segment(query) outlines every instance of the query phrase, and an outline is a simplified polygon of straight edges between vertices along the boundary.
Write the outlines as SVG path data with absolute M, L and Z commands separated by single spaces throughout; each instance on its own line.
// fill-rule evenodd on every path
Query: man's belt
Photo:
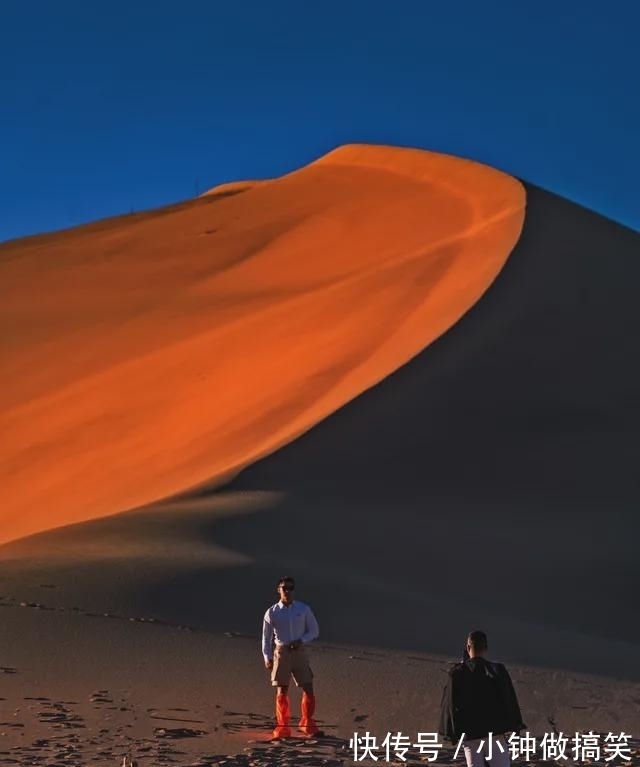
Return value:
M 300 649 L 303 645 L 303 643 L 299 640 L 296 641 L 298 642 L 288 643 L 279 643 L 278 646 L 281 647 L 285 648 L 289 650 L 293 650 Z

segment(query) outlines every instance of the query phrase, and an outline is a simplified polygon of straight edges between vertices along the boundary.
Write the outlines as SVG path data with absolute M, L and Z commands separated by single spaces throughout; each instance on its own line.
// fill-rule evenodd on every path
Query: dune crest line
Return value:
M 350 144 L 282 178 L 217 187 L 188 204 L 0 245 L 0 319 L 7 342 L 0 351 L 3 372 L 0 455 L 3 502 L 0 512 L 0 543 L 62 525 L 117 513 L 209 481 L 221 480 L 287 443 L 412 358 L 453 325 L 490 287 L 520 236 L 525 212 L 525 188 L 510 176 L 474 162 L 426 151 Z

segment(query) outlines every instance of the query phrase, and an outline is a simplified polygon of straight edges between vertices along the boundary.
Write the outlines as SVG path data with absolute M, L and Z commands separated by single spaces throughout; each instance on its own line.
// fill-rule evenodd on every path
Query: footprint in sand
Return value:
M 110 693 L 109 690 L 98 690 L 90 695 L 89 700 L 92 703 L 113 703 L 113 698 L 109 697 Z
M 151 719 L 187 723 L 204 723 L 204 720 L 196 718 L 184 716 L 178 716 L 181 714 L 190 714 L 189 709 L 183 708 L 168 708 L 162 709 L 152 708 L 148 708 L 147 711 Z
M 154 728 L 154 735 L 158 738 L 165 738 L 174 739 L 198 737 L 208 734 L 207 731 L 187 728 Z

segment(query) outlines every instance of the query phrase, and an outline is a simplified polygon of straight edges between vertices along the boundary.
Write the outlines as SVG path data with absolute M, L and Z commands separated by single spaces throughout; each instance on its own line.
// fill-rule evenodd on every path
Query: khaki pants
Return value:
M 310 666 L 306 648 L 301 646 L 295 650 L 283 645 L 276 645 L 275 649 L 273 666 L 271 676 L 271 681 L 273 686 L 288 686 L 292 675 L 297 687 L 312 683 L 313 679 L 313 674 Z

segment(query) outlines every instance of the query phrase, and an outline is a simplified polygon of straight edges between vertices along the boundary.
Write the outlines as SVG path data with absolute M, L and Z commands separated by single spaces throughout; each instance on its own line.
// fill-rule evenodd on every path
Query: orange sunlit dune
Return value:
M 453 157 L 416 150 L 356 145 L 342 147 L 301 169 L 276 180 L 226 185 L 190 202 L 147 213 L 108 220 L 67 231 L 10 242 L 0 246 L 0 317 L 2 321 L 0 447 L 0 542 L 61 525 L 108 515 L 174 494 L 202 482 L 221 480 L 288 442 L 402 365 L 455 323 L 476 302 L 498 274 L 519 237 L 524 218 L 525 191 L 518 181 L 493 169 Z

